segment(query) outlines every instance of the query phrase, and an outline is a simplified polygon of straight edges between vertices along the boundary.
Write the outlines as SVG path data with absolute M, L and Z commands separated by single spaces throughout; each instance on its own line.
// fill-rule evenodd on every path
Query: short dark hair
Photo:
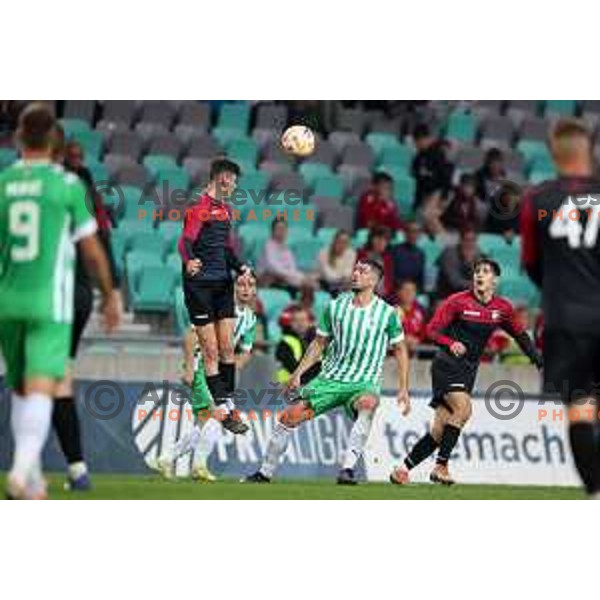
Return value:
M 383 263 L 376 259 L 371 257 L 366 258 L 362 259 L 358 262 L 360 262 L 368 265 L 377 272 L 378 278 L 379 280 L 383 277 L 384 273 L 384 268 Z
M 241 173 L 241 170 L 237 163 L 229 159 L 225 158 L 218 158 L 213 161 L 210 168 L 210 175 L 209 173 L 210 180 L 214 180 L 217 176 L 223 173 L 231 173 L 239 177 Z
M 501 276 L 501 268 L 498 262 L 488 257 L 482 257 L 475 261 L 473 268 L 474 273 L 480 265 L 488 265 L 492 269 L 494 273 L 497 277 Z
M 373 175 L 372 180 L 371 179 L 373 185 L 377 185 L 381 183 L 393 183 L 393 178 L 387 173 L 382 171 L 378 171 Z
M 19 141 L 25 149 L 36 150 L 43 150 L 51 147 L 53 142 L 55 123 L 55 118 L 51 109 L 45 104 L 41 102 L 35 102 L 28 105 L 21 113 L 19 117 L 17 135 Z
M 461 173 L 459 181 L 459 185 L 476 185 L 476 179 L 474 175 L 470 173 Z
M 429 127 L 427 124 L 421 123 L 416 126 L 413 131 L 413 138 L 418 139 L 428 137 L 432 134 Z
M 271 233 L 273 233 L 276 227 L 279 223 L 283 223 L 288 229 L 288 224 L 286 220 L 284 219 L 277 219 L 277 218 L 273 220 L 271 224 Z

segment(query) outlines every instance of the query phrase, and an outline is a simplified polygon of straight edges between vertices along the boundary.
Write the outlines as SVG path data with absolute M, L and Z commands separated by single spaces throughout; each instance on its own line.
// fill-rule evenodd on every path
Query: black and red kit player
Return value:
M 553 157 L 559 176 L 532 189 L 524 197 L 520 217 L 523 265 L 532 280 L 541 287 L 544 322 L 543 342 L 545 391 L 549 397 L 561 397 L 568 407 L 569 437 L 575 464 L 589 496 L 600 497 L 600 443 L 598 419 L 598 399 L 600 395 L 600 242 L 598 236 L 600 225 L 600 179 L 594 176 L 591 136 L 585 125 L 573 119 L 559 121 L 551 132 L 550 144 Z
M 250 268 L 239 260 L 234 251 L 232 241 L 232 212 L 227 200 L 235 190 L 240 170 L 237 164 L 227 159 L 217 159 L 211 164 L 210 180 L 205 192 L 196 203 L 186 210 L 184 229 L 178 245 L 183 265 L 183 290 L 190 319 L 195 328 L 204 366 L 207 384 L 217 408 L 227 416 L 221 420 L 223 427 L 237 434 L 245 433 L 248 429 L 234 409 L 233 400 L 236 382 L 235 357 L 233 345 L 233 332 L 235 320 L 234 286 L 232 272 L 251 274 Z
M 515 320 L 513 306 L 508 299 L 494 295 L 501 272 L 499 265 L 491 259 L 483 258 L 475 262 L 471 289 L 451 295 L 437 309 L 427 328 L 427 336 L 440 347 L 432 362 L 431 369 L 433 398 L 430 404 L 435 411 L 430 430 L 415 445 L 402 464 L 391 473 L 390 482 L 397 484 L 409 483 L 409 471 L 438 450 L 436 464 L 430 476 L 431 482 L 449 485 L 454 482 L 448 471 L 448 463 L 463 428 L 472 414 L 471 394 L 477 374 L 480 361 L 490 336 L 497 328 L 501 328 L 514 338 L 522 350 L 538 368 L 542 368 L 542 360 L 526 330 Z

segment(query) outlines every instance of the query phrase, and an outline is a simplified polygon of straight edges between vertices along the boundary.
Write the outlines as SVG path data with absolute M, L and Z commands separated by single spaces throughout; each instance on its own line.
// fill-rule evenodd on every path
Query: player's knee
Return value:
M 304 402 L 300 402 L 290 406 L 288 406 L 282 414 L 280 418 L 280 422 L 287 427 L 292 428 L 296 427 L 302 423 L 306 419 L 306 415 L 309 409 Z
M 201 349 L 202 357 L 203 361 L 207 364 L 216 365 L 219 359 L 219 353 L 217 345 L 212 343 L 209 343 L 204 345 Z
M 234 362 L 235 358 L 234 350 L 231 344 L 227 343 L 226 345 L 219 348 L 218 353 L 219 360 L 222 362 L 227 362 L 229 363 Z
M 360 412 L 374 412 L 379 405 L 379 401 L 377 397 L 372 395 L 364 395 L 357 399 L 354 405 L 355 409 Z

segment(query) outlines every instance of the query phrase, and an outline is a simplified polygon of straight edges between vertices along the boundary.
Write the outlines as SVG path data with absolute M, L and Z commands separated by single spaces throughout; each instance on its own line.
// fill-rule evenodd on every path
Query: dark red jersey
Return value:
M 522 263 L 529 275 L 542 289 L 542 303 L 546 330 L 576 333 L 600 333 L 600 240 L 599 236 L 600 220 L 600 178 L 566 177 L 550 181 L 533 188 L 524 198 L 520 218 L 520 229 L 522 237 Z
M 191 279 L 198 282 L 231 280 L 231 268 L 237 269 L 239 265 L 233 250 L 232 235 L 232 223 L 231 208 L 225 203 L 206 194 L 196 203 L 186 210 L 183 233 L 179 241 L 178 248 L 184 267 L 188 260 L 195 258 L 202 260 L 202 266 L 199 272 Z
M 449 348 L 452 343 L 457 341 L 462 343 L 466 348 L 466 353 L 463 358 L 469 362 L 478 363 L 492 334 L 497 328 L 501 328 L 517 340 L 521 339 L 524 333 L 528 337 L 523 326 L 515 320 L 513 307 L 509 300 L 499 296 L 495 296 L 486 304 L 481 303 L 470 289 L 451 295 L 439 306 L 427 327 L 427 336 L 449 354 Z M 529 355 L 530 349 L 524 350 Z

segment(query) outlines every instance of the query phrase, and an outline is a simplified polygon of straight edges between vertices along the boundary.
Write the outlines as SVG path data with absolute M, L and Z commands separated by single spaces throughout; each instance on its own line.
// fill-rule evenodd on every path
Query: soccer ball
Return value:
M 315 145 L 315 137 L 310 128 L 302 125 L 294 125 L 285 130 L 281 137 L 281 144 L 287 154 L 304 157 L 309 155 L 314 151 Z

